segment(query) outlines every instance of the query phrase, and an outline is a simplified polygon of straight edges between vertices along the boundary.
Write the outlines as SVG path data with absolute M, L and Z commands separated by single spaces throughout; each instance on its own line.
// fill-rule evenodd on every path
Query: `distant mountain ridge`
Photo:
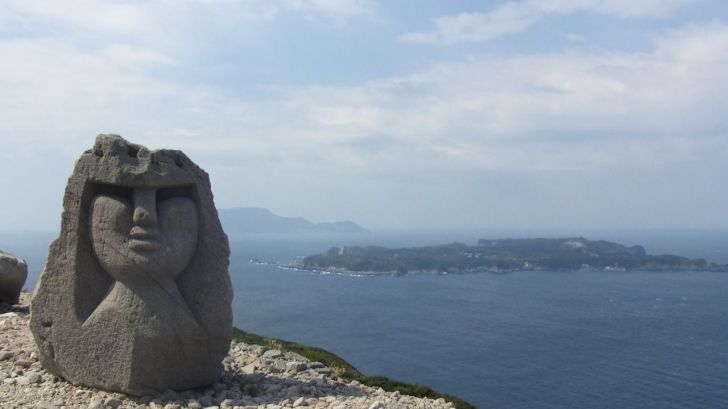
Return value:
M 239 208 L 219 209 L 218 211 L 224 230 L 229 234 L 253 234 L 276 233 L 362 233 L 368 231 L 352 221 L 313 223 L 301 217 L 286 217 L 277 215 L 264 208 L 243 207 Z

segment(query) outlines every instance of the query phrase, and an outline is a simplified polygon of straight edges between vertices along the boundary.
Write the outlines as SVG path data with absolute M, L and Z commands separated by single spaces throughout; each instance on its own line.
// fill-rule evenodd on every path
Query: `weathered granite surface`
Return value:
M 20 293 L 27 278 L 27 272 L 28 270 L 26 261 L 20 258 L 6 252 L 0 251 L 0 302 L 14 304 L 18 302 Z
M 232 326 L 232 292 L 228 271 L 229 247 L 215 208 L 208 175 L 180 151 L 170 150 L 151 151 L 115 135 L 99 135 L 92 149 L 83 153 L 76 164 L 65 191 L 60 237 L 50 246 L 48 261 L 34 292 L 30 325 L 37 344 L 39 361 L 48 371 L 73 383 L 137 395 L 202 386 L 216 382 L 222 370 L 222 360 L 228 351 Z
M 451 409 L 453 405 L 449 402 L 414 397 L 365 386 L 355 381 L 348 382 L 336 377 L 332 369 L 291 352 L 283 352 L 233 341 L 224 360 L 224 370 L 214 384 L 204 387 L 179 391 L 170 390 L 138 397 L 71 384 L 46 371 L 37 359 L 39 355 L 28 327 L 28 293 L 22 293 L 20 305 L 6 309 L 0 308 L 0 408 L 7 409 L 35 408 L 46 409 L 122 409 L 126 408 L 147 409 L 198 409 L 202 408 L 221 409 L 275 409 L 292 408 L 337 409 L 359 408 L 364 409 L 405 408 Z

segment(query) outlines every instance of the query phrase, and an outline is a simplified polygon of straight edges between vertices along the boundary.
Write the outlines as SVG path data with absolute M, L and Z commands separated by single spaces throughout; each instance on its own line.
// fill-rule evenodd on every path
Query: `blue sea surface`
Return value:
M 521 272 L 499 275 L 487 274 L 387 277 L 357 277 L 317 274 L 249 263 L 250 258 L 284 262 L 327 250 L 331 245 L 370 244 L 402 246 L 444 243 L 456 240 L 473 244 L 476 238 L 514 237 L 520 234 L 464 232 L 389 233 L 349 236 L 265 236 L 231 237 L 232 253 L 230 271 L 235 291 L 234 308 L 235 325 L 247 331 L 322 347 L 340 355 L 364 373 L 430 385 L 440 391 L 461 397 L 482 408 L 728 408 L 728 273 L 591 272 Z M 661 232 L 605 232 L 586 236 L 614 240 L 627 245 L 643 244 L 651 254 L 666 252 L 728 263 L 728 232 Z M 33 285 L 42 267 L 48 243 L 37 237 L 10 240 L 1 235 L 0 248 L 25 256 L 31 264 L 28 286 Z M 564 235 L 521 232 L 524 237 Z

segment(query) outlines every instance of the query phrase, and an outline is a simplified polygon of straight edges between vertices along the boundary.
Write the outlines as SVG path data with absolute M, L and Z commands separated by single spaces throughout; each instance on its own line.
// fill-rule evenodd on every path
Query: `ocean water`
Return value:
M 363 372 L 429 385 L 440 391 L 459 396 L 482 408 L 728 408 L 728 274 L 714 273 L 598 272 L 520 272 L 502 275 L 484 274 L 435 276 L 367 277 L 321 275 L 249 263 L 250 257 L 280 262 L 327 250 L 332 245 L 373 244 L 410 246 L 457 241 L 472 243 L 479 237 L 502 237 L 567 236 L 568 232 L 545 234 L 541 232 L 391 232 L 352 236 L 231 237 L 231 275 L 235 291 L 234 308 L 235 325 L 247 331 L 323 347 L 343 357 Z M 651 254 L 667 252 L 728 263 L 728 232 L 634 232 L 593 232 L 585 237 L 610 239 L 625 244 L 643 244 Z M 32 287 L 42 267 L 49 237 L 31 235 L 20 237 L 0 236 L 0 247 L 28 258 L 31 266 L 28 285 Z

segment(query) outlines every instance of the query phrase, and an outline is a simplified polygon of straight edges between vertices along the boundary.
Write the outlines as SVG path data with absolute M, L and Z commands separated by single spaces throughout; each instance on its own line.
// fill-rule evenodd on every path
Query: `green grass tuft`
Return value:
M 361 383 L 371 387 L 380 388 L 388 392 L 398 391 L 402 394 L 433 399 L 443 398 L 445 400 L 453 403 L 457 409 L 476 409 L 473 405 L 462 399 L 449 395 L 440 393 L 425 385 L 413 384 L 407 383 L 381 376 L 363 376 L 356 379 Z
M 355 380 L 370 387 L 381 388 L 388 392 L 398 391 L 402 394 L 411 396 L 435 399 L 441 398 L 454 404 L 457 409 L 476 409 L 473 405 L 459 398 L 449 395 L 439 393 L 427 386 L 407 383 L 380 376 L 366 376 L 340 357 L 330 352 L 320 348 L 308 346 L 288 341 L 266 337 L 233 328 L 233 337 L 236 341 L 268 347 L 297 353 L 312 361 L 317 361 L 322 363 L 333 370 L 336 375 L 345 380 L 351 381 Z

